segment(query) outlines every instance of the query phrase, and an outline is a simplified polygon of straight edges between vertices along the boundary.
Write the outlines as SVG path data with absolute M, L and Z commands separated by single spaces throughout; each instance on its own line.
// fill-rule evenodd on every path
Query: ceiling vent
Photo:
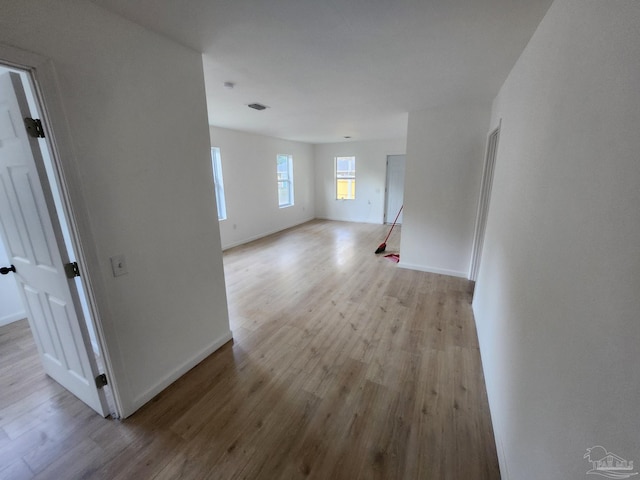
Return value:
M 253 103 L 248 105 L 251 108 L 259 111 L 264 110 L 268 107 L 258 103 Z

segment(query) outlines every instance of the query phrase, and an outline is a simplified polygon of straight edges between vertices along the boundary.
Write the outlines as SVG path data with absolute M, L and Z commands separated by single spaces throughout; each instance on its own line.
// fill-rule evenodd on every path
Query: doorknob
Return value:
M 11 272 L 16 272 L 16 269 L 14 265 L 9 266 L 11 267 L 1 267 L 0 270 L 0 274 L 5 275 Z

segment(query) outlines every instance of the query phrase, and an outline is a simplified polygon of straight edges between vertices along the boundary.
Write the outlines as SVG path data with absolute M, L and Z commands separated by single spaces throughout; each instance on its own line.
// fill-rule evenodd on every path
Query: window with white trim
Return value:
M 278 154 L 277 157 L 277 182 L 279 207 L 281 208 L 294 205 L 294 195 L 293 172 L 293 162 L 292 155 Z
M 356 160 L 355 156 L 350 156 L 348 157 L 335 157 L 335 164 L 336 192 L 336 199 L 343 200 L 351 200 L 355 199 L 356 175 L 356 171 L 355 164 Z
M 217 207 L 218 219 L 224 221 L 227 217 L 222 170 L 220 148 L 212 146 L 211 151 L 213 174 Z

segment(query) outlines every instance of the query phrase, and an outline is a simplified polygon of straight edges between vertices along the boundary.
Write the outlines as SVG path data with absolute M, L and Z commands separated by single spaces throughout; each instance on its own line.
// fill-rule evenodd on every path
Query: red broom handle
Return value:
M 386 242 L 390 236 L 392 231 L 395 226 L 396 223 L 403 208 L 403 205 L 402 205 L 396 217 L 388 234 L 383 243 L 387 243 Z

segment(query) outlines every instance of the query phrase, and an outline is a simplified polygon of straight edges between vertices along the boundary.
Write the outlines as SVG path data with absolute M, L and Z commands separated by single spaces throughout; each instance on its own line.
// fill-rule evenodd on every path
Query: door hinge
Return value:
M 80 276 L 80 273 L 79 268 L 77 262 L 72 262 L 64 265 L 65 274 L 68 279 L 72 279 Z
M 24 120 L 25 126 L 28 133 L 31 137 L 38 138 L 45 138 L 45 136 L 41 120 L 27 117 Z
M 95 383 L 97 388 L 100 389 L 107 385 L 108 385 L 106 374 L 103 373 L 95 377 Z

